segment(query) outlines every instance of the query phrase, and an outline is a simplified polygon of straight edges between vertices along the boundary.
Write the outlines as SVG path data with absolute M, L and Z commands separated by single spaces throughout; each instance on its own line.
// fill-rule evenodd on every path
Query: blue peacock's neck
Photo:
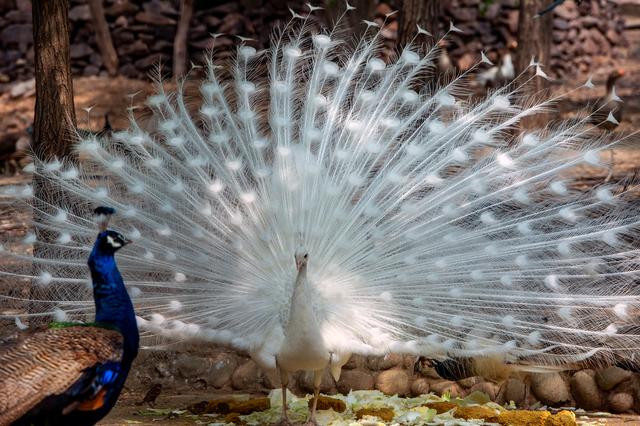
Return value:
M 131 362 L 137 355 L 139 344 L 139 335 L 132 302 L 127 292 L 121 275 L 116 265 L 114 254 L 104 254 L 94 247 L 88 262 L 92 278 L 96 314 L 95 321 L 117 328 L 122 334 L 124 338 L 124 353 L 123 362 Z

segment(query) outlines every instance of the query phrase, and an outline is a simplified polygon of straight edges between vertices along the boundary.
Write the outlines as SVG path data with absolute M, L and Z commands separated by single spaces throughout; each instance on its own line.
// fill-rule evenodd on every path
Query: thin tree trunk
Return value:
M 417 25 L 428 31 L 436 38 L 439 32 L 438 24 L 441 13 L 441 0 L 403 0 L 399 18 L 397 46 L 401 49 L 413 39 L 417 33 Z
M 518 46 L 516 58 L 516 67 L 518 74 L 529 66 L 532 57 L 544 66 L 549 66 L 551 59 L 552 20 L 553 12 L 548 13 L 539 18 L 533 17 L 551 3 L 551 0 L 520 0 L 520 8 L 518 34 Z M 530 84 L 527 89 L 531 95 L 542 96 L 548 88 L 548 80 L 537 76 Z M 538 114 L 532 117 L 527 117 L 521 125 L 525 128 L 542 128 L 549 120 L 549 114 Z M 532 67 L 529 73 L 534 73 L 536 68 Z
M 193 0 L 181 0 L 180 12 L 180 16 L 174 41 L 173 74 L 175 79 L 185 75 L 187 68 L 187 46 L 188 34 L 191 18 L 193 14 Z
M 69 37 L 68 0 L 33 0 L 32 10 L 33 16 L 34 56 L 36 91 L 36 97 L 34 121 L 34 133 L 33 148 L 36 154 L 43 158 L 64 157 L 70 152 L 70 147 L 73 140 L 76 121 L 73 97 L 73 88 L 71 75 Z
M 105 16 L 102 0 L 88 0 L 93 24 L 95 28 L 96 37 L 96 41 L 102 56 L 103 61 L 109 75 L 115 76 L 117 73 L 119 61 L 117 53 L 114 47 L 107 22 Z
M 76 119 L 74 105 L 70 62 L 68 0 L 33 0 L 32 4 L 36 95 L 33 140 L 32 148 L 38 159 L 47 160 L 69 156 L 75 136 Z M 33 180 L 34 200 L 47 200 L 56 204 L 58 190 L 36 173 Z M 44 230 L 36 226 L 34 230 L 37 240 L 34 246 L 34 257 L 42 257 L 50 249 L 48 244 L 58 236 L 53 232 Z M 41 284 L 36 282 L 31 285 L 30 300 L 47 300 L 48 294 Z M 48 304 L 32 302 L 29 308 L 29 312 L 46 312 L 52 308 Z M 40 222 L 40 210 L 52 211 L 50 207 L 44 203 L 37 203 L 34 210 L 34 223 Z M 38 264 L 34 263 L 34 275 L 39 275 Z

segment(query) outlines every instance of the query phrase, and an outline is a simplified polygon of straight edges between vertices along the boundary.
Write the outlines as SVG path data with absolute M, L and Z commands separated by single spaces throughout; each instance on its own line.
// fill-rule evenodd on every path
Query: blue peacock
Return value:
M 28 169 L 57 190 L 35 201 L 30 186 L 13 191 L 28 205 L 39 205 L 33 227 L 53 234 L 52 243 L 33 269 L 0 271 L 7 279 L 29 278 L 47 294 L 41 302 L 57 304 L 50 313 L 83 319 L 93 311 L 80 291 L 69 295 L 68 288 L 86 280 L 83 262 L 90 245 L 91 225 L 81 213 L 100 203 L 118 208 L 119 227 L 137 243 L 118 262 L 134 299 L 144 345 L 163 344 L 165 339 L 214 342 L 247 352 L 282 389 L 284 403 L 289 374 L 300 369 L 314 373 L 316 393 L 327 368 L 336 380 L 351 354 L 381 355 L 393 352 L 425 356 L 438 362 L 475 357 L 497 358 L 505 363 L 536 371 L 586 364 L 634 363 L 640 344 L 637 320 L 640 309 L 639 262 L 640 214 L 633 200 L 634 184 L 622 188 L 606 182 L 582 191 L 575 187 L 576 170 L 608 171 L 604 153 L 620 141 L 598 132 L 585 116 L 537 130 L 522 130 L 521 120 L 547 110 L 561 97 L 540 100 L 521 96 L 531 79 L 547 77 L 540 64 L 534 63 L 511 84 L 477 99 L 469 91 L 469 72 L 437 84 L 425 83 L 438 57 L 438 44 L 427 50 L 416 42 L 406 46 L 390 64 L 380 59 L 380 28 L 368 20 L 363 38 L 345 41 L 338 29 L 315 30 L 308 18 L 297 15 L 275 35 L 270 50 L 260 52 L 243 40 L 230 67 L 207 56 L 197 102 L 187 80 L 170 94 L 162 86 L 139 107 L 149 109 L 144 125 L 132 117 L 130 127 L 106 137 L 86 136 L 77 144 L 78 164 L 39 159 Z M 5 243 L 5 252 L 27 264 L 32 258 L 19 254 L 18 244 Z M 490 61 L 480 53 L 475 69 Z M 574 90 L 591 90 L 590 82 Z M 31 314 L 16 314 L 23 321 Z M 29 234 L 22 243 L 34 242 Z
M 115 262 L 115 253 L 130 242 L 116 231 L 106 229 L 108 219 L 114 212 L 113 208 L 99 207 L 95 210 L 102 228 L 93 246 L 88 262 L 92 280 L 95 305 L 95 322 L 84 324 L 70 322 L 66 323 L 53 323 L 47 330 L 31 334 L 11 347 L 0 352 L 0 425 L 72 425 L 85 426 L 95 424 L 111 410 L 119 396 L 133 361 L 138 353 L 139 337 L 133 306 Z

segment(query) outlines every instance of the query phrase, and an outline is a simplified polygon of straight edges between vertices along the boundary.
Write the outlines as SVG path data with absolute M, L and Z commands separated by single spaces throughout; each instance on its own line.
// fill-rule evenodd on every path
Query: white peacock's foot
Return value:
M 278 422 L 273 425 L 274 426 L 293 426 L 293 425 L 287 417 L 282 417 Z

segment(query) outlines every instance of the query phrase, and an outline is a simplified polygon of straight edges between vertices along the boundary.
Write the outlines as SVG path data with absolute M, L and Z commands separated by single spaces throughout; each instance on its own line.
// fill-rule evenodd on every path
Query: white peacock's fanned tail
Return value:
M 91 319 L 93 308 L 86 262 L 97 229 L 89 214 L 96 205 L 110 205 L 118 211 L 111 226 L 135 241 L 118 255 L 118 264 L 134 300 L 143 335 L 201 339 L 255 352 L 282 337 L 296 274 L 294 255 L 301 244 L 309 255 L 308 277 L 315 297 L 307 302 L 314 306 L 326 345 L 332 351 L 377 354 L 393 351 L 438 356 L 502 355 L 507 361 L 551 367 L 580 361 L 611 362 L 631 357 L 640 349 L 639 308 L 640 211 L 627 190 L 602 184 L 585 191 L 574 188 L 573 178 L 588 167 L 606 174 L 605 150 L 612 147 L 582 118 L 536 131 L 519 131 L 521 119 L 549 109 L 552 100 L 534 103 L 520 96 L 530 76 L 521 75 L 516 83 L 475 100 L 470 94 L 467 73 L 437 86 L 427 78 L 437 56 L 436 48 L 424 53 L 416 46 L 407 46 L 390 65 L 379 59 L 379 32 L 370 26 L 364 37 L 351 44 L 332 31 L 314 32 L 296 18 L 275 38 L 269 53 L 241 44 L 233 64 L 228 70 L 209 60 L 196 109 L 179 86 L 176 93 L 158 92 L 145 101 L 153 114 L 144 127 L 132 119 L 130 128 L 107 138 L 86 137 L 77 144 L 78 164 L 36 161 L 31 169 L 47 189 L 36 198 L 30 188 L 16 188 L 14 194 L 36 209 L 34 231 L 16 244 L 4 243 L 4 254 L 14 258 L 2 271 L 2 281 L 34 285 L 31 293 L 3 293 L 2 299 L 13 304 L 30 298 L 29 309 L 4 315 L 20 325 L 28 323 L 30 314 L 72 319 Z M 39 245 L 37 260 L 20 254 L 21 244 L 34 244 L 36 232 L 50 238 Z

